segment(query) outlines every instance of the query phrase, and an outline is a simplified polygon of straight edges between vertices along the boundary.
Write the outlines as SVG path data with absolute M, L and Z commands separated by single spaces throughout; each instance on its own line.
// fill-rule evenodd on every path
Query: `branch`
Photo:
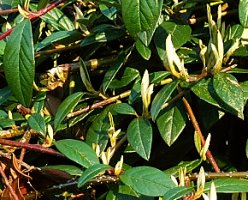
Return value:
M 196 132 L 199 136 L 200 137 L 202 146 L 204 146 L 205 142 L 205 140 L 201 130 L 198 123 L 196 119 L 193 111 L 190 105 L 185 97 L 182 98 L 182 99 L 187 112 L 192 123 L 194 127 Z M 215 160 L 210 151 L 211 150 L 207 150 L 206 155 L 206 156 L 211 164 L 215 171 L 216 172 L 220 172 L 220 170 Z
M 5 145 L 17 147 L 21 148 L 25 148 L 25 149 L 38 152 L 48 154 L 55 156 L 64 157 L 62 154 L 53 149 L 44 147 L 40 145 L 36 144 L 32 144 L 24 143 L 16 141 L 13 141 L 5 139 L 0 139 L 0 144 Z
M 64 0 L 59 0 L 55 2 L 50 4 L 50 5 L 45 8 L 42 9 L 36 12 L 30 12 L 28 18 L 31 20 L 33 20 L 38 18 L 45 14 L 51 10 L 56 7 L 60 4 L 64 2 Z M 0 35 L 0 40 L 1 40 L 5 38 L 10 35 L 11 32 L 13 31 L 14 27 L 8 30 L 4 33 Z

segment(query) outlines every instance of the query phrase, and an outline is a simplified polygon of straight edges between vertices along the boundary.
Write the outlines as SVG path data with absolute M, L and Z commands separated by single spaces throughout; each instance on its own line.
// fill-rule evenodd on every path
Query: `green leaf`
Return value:
M 55 7 L 55 8 L 50 11 L 46 14 L 42 16 L 41 17 L 42 20 L 49 24 L 54 28 L 57 30 L 66 31 L 71 31 L 75 29 L 73 22 L 65 15 L 62 11 Z
M 147 160 L 149 160 L 151 151 L 152 143 L 152 127 L 149 121 L 145 118 L 135 118 L 129 125 L 127 131 L 127 138 L 129 143 L 138 154 L 143 158 Z
M 69 174 L 73 176 L 81 176 L 81 175 L 83 171 L 79 168 L 73 165 L 48 165 L 40 168 L 43 169 L 56 169 L 67 172 Z
M 81 79 L 84 85 L 88 92 L 95 93 L 96 93 L 96 92 L 93 87 L 91 82 L 87 67 L 85 63 L 81 58 L 80 61 L 80 73 Z
M 99 4 L 99 8 L 102 14 L 108 18 L 108 19 L 112 20 L 116 19 L 117 14 L 117 10 L 116 7 L 113 6 L 109 8 L 107 5 L 103 4 Z
M 34 114 L 32 114 L 28 119 L 28 123 L 30 127 L 40 133 L 44 136 L 45 136 L 46 132 L 46 124 L 44 119 L 45 118 L 40 115 L 41 114 L 36 113 Z
M 31 102 L 33 89 L 32 87 L 34 79 L 35 67 L 34 55 L 33 40 L 32 29 L 30 20 L 25 19 L 15 27 L 13 31 L 9 37 L 6 46 L 4 56 L 4 70 L 7 81 L 10 88 L 16 98 L 19 102 L 25 106 L 29 106 Z
M 213 81 L 214 90 L 219 98 L 221 103 L 222 103 L 226 106 L 224 108 L 230 112 L 237 115 L 241 118 L 243 118 L 244 102 L 243 92 L 238 82 L 234 76 L 230 74 L 224 73 L 219 73 L 214 76 Z
M 151 56 L 151 52 L 150 48 L 146 46 L 139 40 L 137 40 L 136 43 L 136 48 L 139 53 L 145 60 L 149 60 Z
M 118 72 L 124 64 L 125 62 L 128 58 L 131 53 L 131 48 L 128 48 L 120 53 L 117 59 L 114 63 L 112 67 L 107 71 L 104 77 L 104 79 L 102 83 L 102 88 L 103 92 L 107 92 L 106 91 Z
M 170 74 L 171 76 L 171 73 L 167 71 L 159 71 L 151 73 L 150 72 L 149 77 L 150 83 L 152 83 L 156 85 L 159 85 L 161 82 L 163 80 L 169 76 Z
M 67 38 L 73 37 L 77 37 L 78 34 L 79 36 L 79 32 L 75 31 L 57 31 L 59 32 L 55 32 L 48 36 L 40 42 L 35 45 L 34 47 L 36 52 L 37 52 L 46 47 L 51 45 L 56 42 L 60 41 Z
M 96 164 L 99 164 L 99 160 L 92 148 L 85 143 L 86 142 L 70 139 L 63 139 L 65 140 L 60 140 L 56 142 L 55 143 L 56 148 L 62 153 L 69 159 L 73 161 L 86 168 Z
M 112 110 L 117 113 L 121 114 L 130 115 L 136 115 L 136 112 L 133 107 L 126 103 L 117 103 L 119 104 L 115 104 L 113 105 L 111 110 Z
M 156 120 L 157 117 L 163 106 L 168 100 L 173 92 L 176 88 L 178 84 L 178 81 L 174 81 L 164 86 L 156 95 L 153 101 L 152 100 L 151 111 L 152 120 Z
M 246 28 L 248 27 L 248 0 L 240 0 L 239 3 L 239 19 L 241 24 Z
M 126 29 L 127 29 L 131 36 L 136 37 L 138 36 L 141 41 L 147 46 L 148 46 L 151 40 L 153 34 L 157 25 L 161 13 L 162 7 L 162 0 L 122 0 L 122 15 Z
M 191 89 L 194 93 L 196 95 L 201 99 L 207 102 L 208 103 L 213 105 L 219 108 L 221 108 L 221 107 L 217 101 L 216 98 L 214 98 L 216 95 L 214 90 L 213 85 L 211 78 L 207 78 L 209 79 L 202 79 L 192 86 Z
M 190 194 L 193 190 L 193 188 L 191 187 L 184 187 L 178 186 L 180 187 L 176 187 L 169 190 L 164 194 L 163 199 L 164 200 L 175 200 L 180 199 L 186 195 Z
M 123 173 L 120 177 L 121 181 L 135 190 L 140 193 L 147 196 L 161 196 L 165 194 L 169 189 L 176 187 L 175 185 L 168 175 L 164 174 L 163 172 L 158 169 L 151 167 L 145 166 L 141 166 L 143 167 L 136 167 L 128 170 Z
M 245 82 L 240 83 L 240 85 L 242 89 L 244 97 L 245 102 L 248 98 L 248 81 L 243 81 Z
M 116 79 L 113 79 L 110 84 L 109 87 L 111 89 L 116 89 L 121 88 L 126 86 L 136 79 L 140 77 L 139 72 L 137 69 L 126 67 L 124 72 L 120 80 Z
M 161 136 L 167 145 L 170 146 L 175 142 L 182 132 L 186 125 L 187 117 L 186 113 L 183 106 L 182 105 L 177 103 L 177 104 L 168 108 L 164 110 L 162 114 L 157 117 L 156 123 L 159 130 Z
M 226 178 L 222 179 L 216 179 L 213 181 L 215 185 L 217 193 L 235 193 L 248 192 L 248 180 L 244 179 L 230 178 Z M 209 182 L 205 184 L 205 191 L 209 191 L 211 186 L 211 182 Z
M 59 126 L 64 119 L 67 115 L 68 114 L 72 111 L 80 100 L 83 95 L 83 93 L 82 92 L 78 92 L 69 96 L 59 105 L 58 110 L 55 116 L 54 123 L 55 130 L 58 130 Z
M 84 171 L 78 181 L 77 187 L 81 187 L 90 180 L 99 174 L 103 172 L 105 172 L 105 170 L 110 169 L 110 166 L 102 164 L 98 164 L 91 166 Z
M 189 173 L 196 168 L 202 163 L 202 160 L 200 159 L 195 159 L 197 160 L 189 161 L 182 161 L 177 165 L 170 168 L 164 171 L 164 172 L 170 176 L 172 176 L 172 175 L 176 177 L 178 177 L 179 176 L 179 172 L 180 168 L 184 168 L 186 169 L 186 173 Z
M 97 29 L 92 32 L 94 33 L 92 33 L 88 36 L 82 41 L 81 46 L 84 47 L 93 44 L 97 43 L 101 43 L 113 41 L 118 39 L 124 36 L 125 35 L 125 31 L 122 29 L 118 27 L 118 28 L 111 25 L 100 25 Z
M 244 27 L 239 24 L 236 24 L 232 26 L 230 31 L 229 38 L 230 39 L 234 39 L 241 38 L 242 35 L 244 31 Z
M 108 135 L 108 130 L 110 127 L 110 125 L 108 117 L 108 112 L 111 110 L 112 106 L 111 104 L 110 106 L 108 106 L 98 115 L 94 118 L 92 123 L 87 132 L 87 135 L 86 140 L 87 144 L 91 146 L 93 144 L 99 144 L 101 148 L 101 151 L 103 151 L 106 147 L 108 143 L 109 138 Z
M 12 93 L 9 87 L 5 87 L 5 88 L 0 89 L 0 105 L 6 102 L 8 99 L 12 94 Z
M 183 25 L 173 22 L 165 21 L 158 27 L 154 35 L 154 39 L 155 45 L 161 60 L 164 60 L 166 56 L 166 48 L 165 43 L 166 45 L 166 39 L 169 33 L 170 34 L 171 34 L 173 44 L 176 49 L 177 49 L 183 45 L 190 40 L 191 36 L 191 29 L 189 25 Z

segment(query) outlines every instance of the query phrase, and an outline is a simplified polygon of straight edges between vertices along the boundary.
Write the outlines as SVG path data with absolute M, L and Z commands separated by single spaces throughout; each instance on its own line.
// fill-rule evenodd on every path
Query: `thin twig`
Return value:
M 18 9 L 16 8 L 11 8 L 13 9 L 0 10 L 0 15 L 5 15 L 13 13 L 18 12 Z
M 11 195 L 13 199 L 14 200 L 18 200 L 19 199 L 17 195 L 12 187 L 9 182 L 6 176 L 6 174 L 5 174 L 3 169 L 1 165 L 3 163 L 0 163 L 0 173 L 3 179 L 5 184 L 9 190 Z
M 38 152 L 52 155 L 61 157 L 65 157 L 60 153 L 58 152 L 53 149 L 44 147 L 40 145 L 36 144 L 32 144 L 24 143 L 21 142 L 8 140 L 4 139 L 0 139 L 0 144 L 5 145 L 17 147 L 21 148 L 25 148 L 25 149 Z
M 247 179 L 248 177 L 248 173 L 247 171 L 245 172 L 222 172 L 218 173 L 212 172 L 205 172 L 205 178 L 208 180 L 220 178 L 242 178 Z M 193 181 L 197 180 L 198 176 L 198 173 L 193 173 L 195 174 L 191 174 L 187 175 L 188 178 L 192 181 Z
M 92 105 L 90 105 L 84 108 L 78 110 L 74 112 L 70 113 L 67 115 L 67 119 L 69 119 L 73 117 L 77 116 L 83 113 L 89 112 L 91 110 L 95 110 L 93 109 L 99 108 L 106 105 L 113 103 L 120 99 L 127 97 L 131 94 L 131 90 L 127 90 L 129 91 L 124 92 L 119 95 L 112 97 L 109 98 L 102 101 L 96 103 Z
M 195 130 L 199 136 L 200 137 L 202 146 L 206 145 L 205 144 L 205 140 L 199 125 L 197 121 L 193 111 L 189 103 L 185 97 L 182 98 L 182 99 L 187 112 L 192 123 L 195 129 Z M 206 155 L 206 156 L 214 169 L 216 173 L 220 172 L 220 170 L 210 150 L 207 150 Z

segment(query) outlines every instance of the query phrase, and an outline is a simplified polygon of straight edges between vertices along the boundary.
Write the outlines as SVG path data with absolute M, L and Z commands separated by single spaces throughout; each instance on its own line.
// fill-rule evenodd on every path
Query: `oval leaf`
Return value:
M 182 197 L 187 195 L 191 193 L 193 189 L 192 187 L 176 187 L 174 188 L 173 188 L 169 190 L 164 194 L 163 199 L 164 200 L 174 200 L 181 199 Z
M 152 100 L 151 111 L 152 120 L 155 120 L 157 117 L 162 108 L 162 107 L 167 101 L 170 97 L 172 93 L 176 88 L 178 84 L 178 81 L 174 81 L 164 86 L 156 95 L 153 101 Z
M 9 37 L 6 46 L 3 60 L 4 64 L 4 70 L 7 81 L 9 86 L 10 86 L 11 90 L 18 101 L 25 106 L 29 106 L 31 102 L 32 96 L 32 87 L 34 78 L 35 68 L 34 54 L 33 39 L 31 24 L 30 20 L 25 19 L 15 27 L 13 31 Z
M 213 81 L 213 86 L 216 93 L 221 103 L 223 103 L 225 109 L 234 114 L 240 116 L 238 117 L 243 118 L 244 102 L 244 98 L 242 89 L 235 77 L 233 75 L 225 73 L 219 73 L 214 76 Z
M 58 111 L 55 116 L 54 123 L 55 130 L 58 130 L 60 124 L 69 113 L 70 112 L 73 110 L 83 95 L 83 93 L 82 92 L 78 92 L 69 96 L 62 102 L 58 108 Z
M 151 167 L 145 166 L 141 166 L 143 167 L 136 167 L 128 170 L 123 174 L 120 177 L 121 181 L 132 188 L 136 191 L 144 195 L 149 196 L 161 196 L 165 194 L 168 190 L 174 187 L 176 187 L 172 180 L 171 181 L 170 176 L 167 175 L 158 169 Z
M 95 165 L 94 165 L 86 169 L 81 176 L 78 181 L 78 187 L 81 187 L 90 180 L 96 176 L 100 173 L 104 172 L 105 170 L 110 169 L 110 166 L 102 164 L 97 164 Z
M 248 0 L 240 0 L 239 3 L 239 18 L 240 22 L 245 28 L 248 27 Z
M 152 143 L 152 127 L 149 121 L 145 118 L 135 118 L 129 125 L 127 131 L 127 138 L 129 143 L 138 154 L 143 158 L 147 160 L 149 160 L 151 151 Z
M 28 118 L 28 123 L 31 128 L 40 133 L 44 135 L 45 137 L 46 130 L 46 126 L 44 118 L 40 115 L 40 114 L 36 113 L 32 115 Z
M 126 27 L 131 36 L 136 37 L 139 32 L 143 32 L 149 30 L 151 30 L 155 28 L 161 12 L 161 1 L 157 0 L 122 0 L 122 16 Z
M 217 193 L 235 193 L 248 192 L 248 180 L 243 179 L 231 178 L 227 178 L 223 179 L 217 179 L 213 181 L 215 185 Z M 209 191 L 211 186 L 211 182 L 207 182 L 205 186 L 205 191 Z M 230 175 L 231 177 L 231 174 Z
M 157 118 L 156 122 L 161 136 L 164 140 L 167 145 L 170 146 L 175 142 L 183 130 L 186 125 L 187 117 L 187 116 L 183 107 L 177 104 L 178 105 L 176 105 L 165 110 L 164 110 L 163 114 L 162 114 Z
M 99 160 L 92 148 L 85 143 L 86 142 L 70 139 L 63 139 L 65 140 L 60 140 L 56 142 L 55 143 L 56 148 L 68 158 L 73 161 L 86 168 L 96 164 L 99 164 Z

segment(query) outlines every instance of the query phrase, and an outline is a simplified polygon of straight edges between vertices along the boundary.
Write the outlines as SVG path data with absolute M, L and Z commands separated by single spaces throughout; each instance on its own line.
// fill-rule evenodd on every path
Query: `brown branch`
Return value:
M 0 15 L 5 15 L 13 13 L 18 12 L 18 9 L 16 8 L 11 8 L 13 9 L 0 10 Z
M 248 177 L 248 173 L 247 171 L 245 172 L 222 172 L 218 173 L 210 172 L 205 172 L 205 178 L 208 180 L 220 178 L 242 178 L 247 179 Z M 188 178 L 192 181 L 193 181 L 197 180 L 198 176 L 198 173 L 193 173 L 195 174 L 191 174 L 187 175 Z
M 19 199 L 17 195 L 14 190 L 10 184 L 8 178 L 7 180 L 6 174 L 5 174 L 3 169 L 1 165 L 3 163 L 0 163 L 0 173 L 3 179 L 5 184 L 9 190 L 11 195 L 13 199 L 14 200 L 18 200 Z
M 185 97 L 182 98 L 182 99 L 187 112 L 192 123 L 196 132 L 199 136 L 200 137 L 202 146 L 206 145 L 205 144 L 205 140 L 199 125 L 197 121 L 193 111 L 190 105 Z M 210 150 L 207 150 L 206 155 L 206 156 L 214 169 L 216 173 L 220 172 L 220 170 Z
M 37 19 L 38 18 L 45 14 L 51 10 L 56 7 L 60 4 L 64 2 L 64 0 L 59 0 L 55 2 L 50 4 L 50 5 L 45 8 L 42 9 L 36 12 L 29 12 L 28 18 L 31 20 Z M 0 36 L 0 40 L 4 39 L 5 38 L 10 35 L 11 32 L 13 31 L 14 27 L 1 34 Z
M 127 97 L 131 94 L 131 90 L 127 90 L 129 91 L 124 92 L 119 95 L 112 97 L 109 98 L 102 101 L 96 103 L 92 105 L 90 105 L 84 108 L 78 110 L 74 112 L 70 113 L 67 115 L 67 119 L 69 119 L 76 116 L 80 115 L 80 114 L 88 112 L 97 108 L 99 108 L 106 105 L 113 103 L 120 99 Z
M 32 144 L 24 143 L 16 141 L 13 141 L 5 139 L 0 139 L 0 144 L 5 145 L 17 147 L 21 148 L 25 148 L 25 149 L 38 152 L 48 154 L 55 156 L 64 157 L 62 154 L 53 149 L 44 147 L 40 145 L 36 144 Z

